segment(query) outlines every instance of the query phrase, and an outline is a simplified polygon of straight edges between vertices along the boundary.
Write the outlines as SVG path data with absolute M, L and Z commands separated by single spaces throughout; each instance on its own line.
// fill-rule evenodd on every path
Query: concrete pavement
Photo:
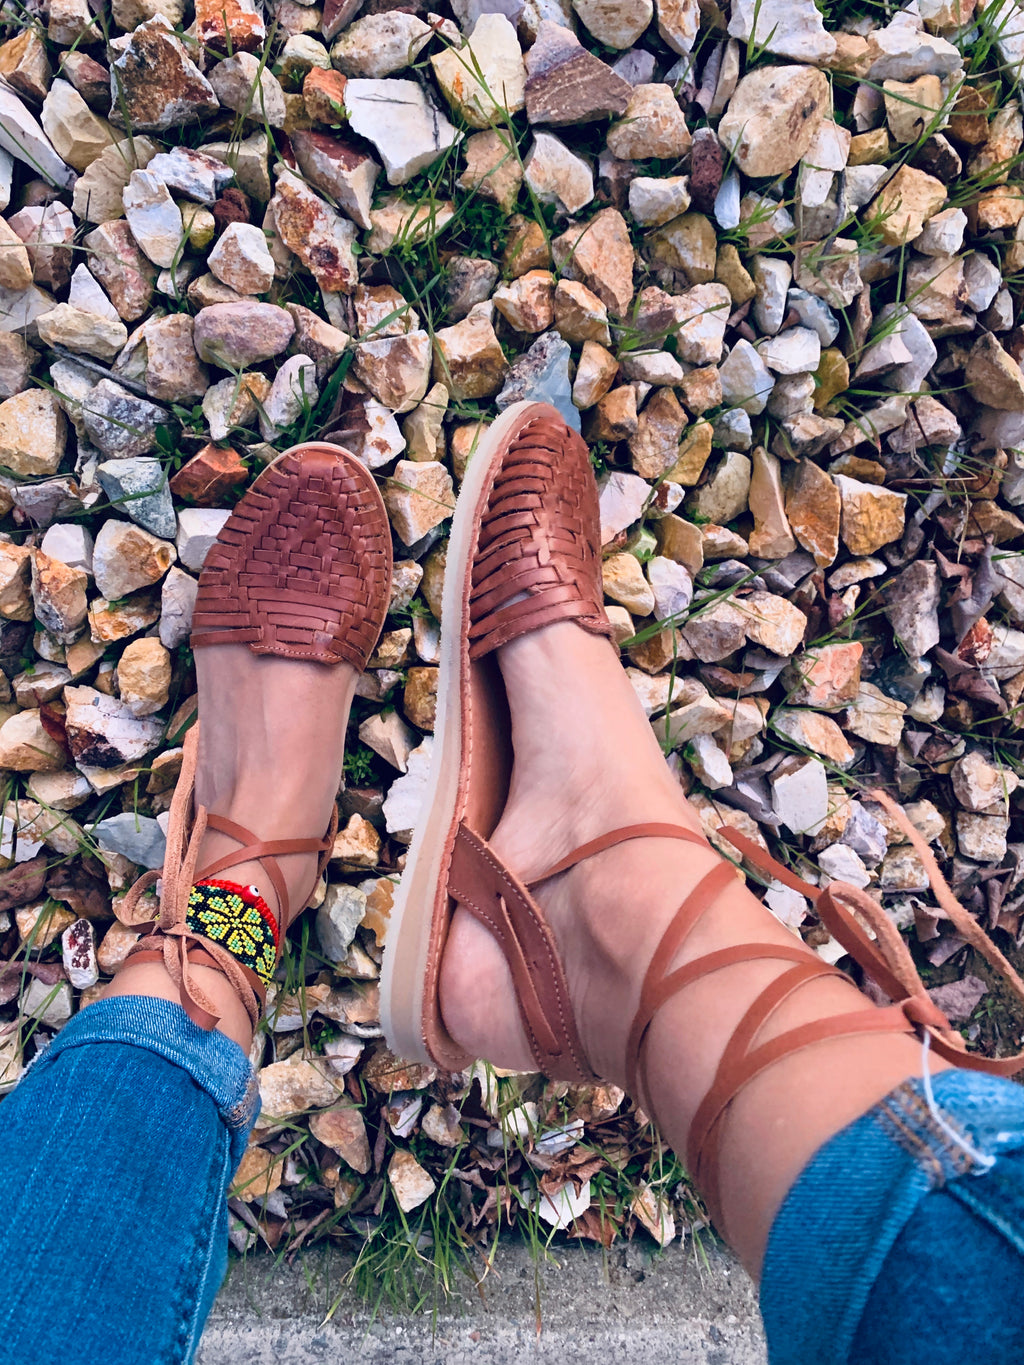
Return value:
M 471 1286 L 433 1315 L 398 1316 L 386 1310 L 374 1320 L 365 1303 L 339 1283 L 352 1260 L 332 1251 L 313 1250 L 293 1267 L 275 1266 L 270 1256 L 253 1256 L 234 1266 L 211 1315 L 198 1358 L 199 1365 L 312 1365 L 341 1361 L 370 1365 L 607 1365 L 611 1362 L 643 1361 L 645 1365 L 764 1365 L 767 1359 L 753 1285 L 729 1253 L 708 1247 L 706 1264 L 689 1244 L 655 1255 L 639 1242 L 605 1253 L 591 1246 L 558 1246 L 538 1269 L 528 1249 L 510 1241 L 499 1245 L 494 1267 L 479 1292 Z

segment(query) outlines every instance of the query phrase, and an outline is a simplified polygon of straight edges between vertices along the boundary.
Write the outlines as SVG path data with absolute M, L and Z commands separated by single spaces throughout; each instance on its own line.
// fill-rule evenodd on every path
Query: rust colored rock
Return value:
M 186 49 L 163 16 L 158 15 L 127 34 L 125 45 L 113 62 L 112 76 L 119 94 L 111 113 L 112 121 L 139 131 L 156 131 L 197 122 L 206 114 L 219 110 L 220 106 L 212 87 L 188 56 Z
M 296 131 L 291 136 L 292 148 L 298 164 L 307 180 L 316 188 L 331 197 L 345 213 L 366 230 L 371 229 L 370 213 L 374 183 L 381 168 L 367 155 L 330 134 L 311 131 Z
M 71 83 L 83 98 L 88 106 L 96 112 L 107 115 L 111 105 L 110 78 L 108 69 L 83 51 L 65 52 L 59 73 Z
M 753 468 L 749 491 L 749 509 L 754 521 L 754 529 L 748 539 L 751 554 L 763 559 L 782 559 L 796 548 L 796 542 L 784 508 L 779 459 L 759 446 L 753 452 Z
M 44 43 L 33 28 L 25 28 L 21 33 L 0 46 L 0 73 L 12 87 L 33 100 L 43 100 L 50 85 L 52 74 Z
M 571 227 L 551 243 L 556 265 L 567 275 L 587 285 L 606 305 L 611 313 L 620 317 L 626 315 L 633 298 L 633 276 L 634 252 L 627 225 L 621 213 L 612 207 L 599 211 L 587 224 Z
M 701 128 L 694 133 L 691 151 L 690 193 L 692 206 L 703 214 L 711 214 L 723 178 L 724 162 L 722 147 L 715 132 L 709 128 Z
M 200 42 L 219 51 L 230 53 L 241 51 L 256 52 L 266 39 L 266 27 L 263 19 L 250 0 L 195 0 L 196 35 Z
M 360 0 L 325 0 L 323 9 L 322 33 L 325 42 L 330 42 L 352 19 L 360 8 Z
M 42 206 L 27 206 L 9 217 L 8 226 L 24 242 L 32 267 L 35 284 L 56 290 L 65 288 L 70 280 L 75 221 L 70 211 L 60 201 Z
M 169 482 L 173 496 L 184 498 L 199 506 L 212 507 L 220 505 L 230 491 L 246 481 L 248 472 L 239 455 L 232 447 L 220 447 L 211 443 L 203 447 Z
M 11 867 L 0 873 L 0 914 L 40 898 L 46 881 L 47 863 L 45 856 L 38 856 L 28 861 Z
M 352 248 L 357 232 L 356 224 L 339 215 L 294 176 L 286 173 L 280 177 L 271 205 L 278 235 L 286 247 L 297 255 L 325 292 L 350 294 L 358 281 L 357 263 Z
M 860 670 L 863 646 L 858 642 L 832 644 L 811 648 L 796 657 L 783 675 L 783 681 L 788 690 L 787 699 L 789 704 L 795 706 L 808 706 L 818 710 L 837 710 L 855 700 L 860 690 Z
M 371 1155 L 362 1114 L 355 1105 L 344 1104 L 336 1107 L 318 1112 L 311 1117 L 310 1130 L 315 1139 L 335 1151 L 353 1170 L 364 1174 L 370 1170 Z
M 838 554 L 841 504 L 840 494 L 832 479 L 826 472 L 809 460 L 803 460 L 798 463 L 788 482 L 785 507 L 790 527 L 800 546 L 814 557 L 819 568 L 831 565 Z
M 586 50 L 569 29 L 549 20 L 543 20 L 539 27 L 536 41 L 526 55 L 527 78 L 525 92 L 528 119 L 531 124 L 573 125 L 624 113 L 632 92 L 632 86 L 615 73 L 610 67 Z
M 119 219 L 102 224 L 84 238 L 84 245 L 90 251 L 89 268 L 91 273 L 107 292 L 119 316 L 126 322 L 136 321 L 147 312 L 154 288 L 157 269 L 139 249 L 126 221 Z
M 347 78 L 338 71 L 313 67 L 308 73 L 303 83 L 302 92 L 307 114 L 314 124 L 334 125 L 344 122 L 344 96 Z
M 235 222 L 246 223 L 251 222 L 251 206 L 248 196 L 238 187 L 228 187 L 213 204 L 211 211 L 216 221 L 218 235 L 230 224 Z

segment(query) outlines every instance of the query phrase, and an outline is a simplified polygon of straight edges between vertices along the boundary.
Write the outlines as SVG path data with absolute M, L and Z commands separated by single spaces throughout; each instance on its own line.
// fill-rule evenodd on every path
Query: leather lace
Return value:
M 686 1157 L 689 1169 L 721 1227 L 718 1164 L 722 1125 L 734 1100 L 757 1076 L 797 1052 L 835 1038 L 877 1033 L 904 1033 L 927 1039 L 932 1050 L 955 1065 L 1011 1076 L 1024 1068 L 1024 1055 L 993 1059 L 969 1053 L 963 1039 L 928 996 L 908 948 L 882 907 L 862 890 L 838 881 L 823 888 L 804 882 L 740 832 L 726 826 L 718 830 L 755 868 L 806 896 L 832 935 L 893 1002 L 809 1022 L 762 1041 L 767 1026 L 787 1000 L 812 981 L 849 976 L 819 959 L 795 936 L 792 943 L 745 943 L 707 953 L 677 968 L 672 965 L 704 914 L 741 874 L 733 864 L 721 859 L 691 890 L 664 931 L 643 978 L 638 1007 L 626 1043 L 626 1089 L 655 1116 L 658 1106 L 644 1079 L 644 1050 L 655 1016 L 675 994 L 706 976 L 743 963 L 774 960 L 787 966 L 750 1004 L 725 1047 L 712 1084 L 698 1106 L 690 1128 Z M 539 1070 L 559 1079 L 594 1080 L 574 1021 L 568 989 L 554 937 L 531 891 L 590 857 L 630 840 L 663 837 L 711 848 L 704 836 L 680 825 L 640 824 L 612 831 L 574 850 L 539 877 L 523 883 L 504 867 L 482 839 L 464 825 L 459 828 L 450 873 L 449 894 L 491 931 L 508 960 L 523 1025 Z M 1014 993 L 1024 1002 L 1024 983 L 1010 962 L 953 895 L 928 845 L 899 806 L 881 791 L 867 793 L 883 806 L 922 860 L 939 903 L 960 934 L 1003 974 Z
M 199 733 L 198 722 L 185 737 L 182 769 L 171 805 L 163 872 L 148 871 L 134 883 L 125 897 L 118 917 L 124 924 L 144 930 L 144 935 L 127 956 L 138 961 L 161 961 L 180 993 L 181 1004 L 193 1022 L 206 1029 L 214 1028 L 222 1017 L 196 979 L 192 967 L 196 965 L 214 967 L 224 974 L 238 995 L 254 1027 L 259 1022 L 266 994 L 258 977 L 221 946 L 198 934 L 187 923 L 189 893 L 193 884 L 249 861 L 260 861 L 278 897 L 278 914 L 282 938 L 293 916 L 285 879 L 276 858 L 287 854 L 319 852 L 318 876 L 322 873 L 331 853 L 338 822 L 336 806 L 333 810 L 329 829 L 323 838 L 263 841 L 239 824 L 209 812 L 194 799 Z M 241 847 L 198 870 L 198 856 L 206 830 L 214 830 L 237 840 Z M 159 882 L 159 913 L 155 921 L 142 902 L 142 896 Z
M 999 1059 L 969 1053 L 963 1039 L 927 994 L 906 944 L 881 906 L 862 890 L 840 881 L 820 889 L 795 876 L 750 839 L 728 826 L 717 831 L 760 871 L 806 896 L 829 931 L 894 1003 L 810 1022 L 760 1042 L 764 1029 L 785 1001 L 810 981 L 846 975 L 810 956 L 803 944 L 744 944 L 707 954 L 673 970 L 670 966 L 697 923 L 736 873 L 731 864 L 722 863 L 705 876 L 676 912 L 653 956 L 642 985 L 639 1005 L 627 1043 L 627 1090 L 654 1114 L 658 1108 L 643 1079 L 643 1049 L 656 1014 L 675 994 L 701 978 L 734 965 L 761 959 L 793 963 L 751 1003 L 725 1048 L 711 1086 L 698 1107 L 691 1124 L 686 1155 L 689 1170 L 721 1226 L 718 1165 L 722 1125 L 732 1103 L 748 1084 L 770 1067 L 801 1050 L 835 1038 L 878 1032 L 901 1032 L 928 1038 L 932 1051 L 957 1065 L 999 1075 L 1012 1075 L 1024 1069 L 1024 1054 Z M 922 860 L 937 900 L 960 934 L 1003 974 L 1015 994 L 1024 1003 L 1024 982 L 1005 956 L 952 894 L 929 847 L 899 806 L 882 791 L 870 791 L 869 797 L 883 806 Z

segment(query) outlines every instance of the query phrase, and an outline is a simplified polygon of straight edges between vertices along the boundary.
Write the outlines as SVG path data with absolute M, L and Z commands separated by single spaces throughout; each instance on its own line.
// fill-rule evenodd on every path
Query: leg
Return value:
M 258 1094 L 247 1056 L 223 1033 L 198 1029 L 177 1004 L 139 996 L 102 1000 L 75 1016 L 0 1107 L 0 1137 L 5 1155 L 7 1186 L 0 1229 L 0 1355 L 21 1365 L 95 1365 L 178 1365 L 191 1359 L 226 1266 L 226 1192 L 258 1110 Z
M 196 801 L 247 828 L 272 831 L 275 838 L 303 837 L 324 832 L 340 785 L 345 733 L 357 676 L 356 670 L 344 663 L 328 668 L 316 663 L 253 655 L 245 646 L 228 644 L 196 651 L 196 667 L 202 724 L 196 782 Z M 195 967 L 200 986 L 224 1009 L 220 1027 L 246 1051 L 251 1040 L 251 1023 L 235 992 L 217 971 Z M 161 963 L 129 961 L 108 988 L 108 995 L 146 994 L 177 1001 L 180 993 Z M 315 854 L 292 854 L 278 858 L 293 905 L 304 906 L 315 876 Z M 247 862 L 230 869 L 230 880 L 255 885 L 273 910 L 279 910 L 277 894 L 261 862 Z M 232 841 L 220 833 L 208 830 L 200 849 L 199 866 L 205 866 L 233 849 Z
M 609 645 L 569 624 L 557 624 L 506 645 L 498 653 L 511 711 L 515 757 L 510 799 L 490 844 L 524 880 L 550 866 L 569 850 L 610 828 L 647 821 L 698 824 L 665 762 L 632 689 Z M 756 1275 L 772 1220 L 798 1174 L 822 1143 L 920 1069 L 920 1046 L 909 1037 L 880 1035 L 839 1040 L 797 1055 L 766 1072 L 737 1099 L 726 1122 L 721 1159 L 723 1212 L 730 1240 Z M 627 1030 L 636 1010 L 642 973 L 682 895 L 717 861 L 715 853 L 667 841 L 642 840 L 605 851 L 544 887 L 537 894 L 561 945 L 580 1030 L 592 1064 L 604 1075 L 622 1084 Z M 647 1099 L 669 1143 L 683 1151 L 695 1109 L 710 1084 L 724 1048 L 751 1001 L 786 966 L 768 961 L 742 964 L 680 992 L 656 1016 L 647 1048 Z M 442 1004 L 448 1028 L 467 1049 L 509 1066 L 532 1066 L 504 958 L 488 934 L 466 911 L 457 911 L 442 974 Z M 707 913 L 679 956 L 678 965 L 711 951 L 751 941 L 793 943 L 793 936 L 737 881 Z M 826 979 L 812 984 L 785 1004 L 770 1024 L 771 1036 L 806 1021 L 860 1009 L 864 1000 L 852 982 Z
M 1005 1154 L 1024 1148 L 1024 1092 L 1011 1083 L 954 1069 L 931 1057 L 936 1120 L 920 1083 L 922 1044 L 904 1034 L 836 1039 L 794 1055 L 767 1071 L 738 1096 L 725 1121 L 719 1195 L 727 1236 L 755 1277 L 765 1270 L 762 1300 L 773 1365 L 908 1365 L 935 1365 L 962 1358 L 963 1337 L 947 1330 L 950 1320 L 983 1325 L 1002 1313 L 1010 1340 L 1024 1327 L 1024 1176 Z M 502 648 L 499 657 L 511 708 L 515 761 L 509 802 L 490 844 L 526 880 L 608 828 L 647 821 L 698 823 L 664 762 L 627 679 L 606 643 L 557 624 Z M 637 1005 L 641 974 L 679 900 L 714 863 L 714 854 L 673 842 L 645 840 L 608 849 L 539 889 L 537 895 L 558 937 L 582 1039 L 595 1069 L 622 1084 L 626 1033 Z M 657 1015 L 647 1047 L 645 1102 L 672 1146 L 685 1151 L 690 1124 L 734 1029 L 753 999 L 787 964 L 741 963 L 680 992 Z M 504 956 L 478 920 L 458 909 L 441 970 L 442 1005 L 448 1029 L 465 1048 L 511 1067 L 532 1068 Z M 741 942 L 793 942 L 792 935 L 738 882 L 707 911 L 677 962 Z M 769 1037 L 808 1021 L 861 1009 L 864 1000 L 852 982 L 824 978 L 792 997 L 769 1023 Z M 988 1282 L 1014 1292 L 998 1299 L 967 1294 L 953 1267 L 977 1255 L 981 1282 L 994 1247 L 1000 1254 L 998 1274 Z M 971 1340 L 979 1363 L 1009 1358 L 980 1336 Z M 907 1304 L 933 1305 L 938 1283 L 950 1313 L 910 1314 Z M 979 1151 L 977 1163 L 948 1135 L 951 1130 Z
M 191 1359 L 226 1264 L 225 1193 L 259 1109 L 258 1086 L 247 1055 L 262 993 L 276 964 L 279 938 L 309 898 L 340 780 L 345 729 L 357 674 L 374 645 L 386 610 L 391 563 L 386 515 L 369 475 L 351 458 L 329 446 L 288 455 L 239 505 L 206 561 L 194 619 L 201 729 L 194 783 L 180 783 L 172 808 L 156 946 L 128 961 L 100 1001 L 75 1017 L 30 1071 L 0 1112 L 17 1194 L 1 1232 L 0 1338 L 22 1365 L 53 1361 L 172 1365 Z M 192 887 L 222 869 L 243 894 L 222 897 L 214 910 Z M 358 560 L 333 550 L 354 537 L 366 551 Z M 255 655 L 247 644 L 270 640 L 277 656 Z M 201 960 L 174 957 L 185 943 Z M 297 617 L 289 616 L 289 591 L 297 596 Z M 149 878 L 134 887 L 136 907 Z

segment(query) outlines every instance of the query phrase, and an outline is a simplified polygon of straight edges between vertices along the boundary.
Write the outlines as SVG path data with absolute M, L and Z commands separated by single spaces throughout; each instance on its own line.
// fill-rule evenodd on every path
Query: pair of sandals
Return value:
M 495 653 L 502 645 L 557 621 L 571 621 L 596 636 L 611 634 L 603 603 L 597 490 L 586 445 L 551 406 L 528 402 L 513 405 L 489 428 L 467 469 L 450 533 L 443 600 L 438 710 L 431 778 L 389 925 L 382 979 L 382 1023 L 388 1043 L 400 1056 L 459 1071 L 472 1060 L 447 1032 L 439 1003 L 440 966 L 452 917 L 460 903 L 491 932 L 507 959 L 522 1021 L 539 1072 L 574 1082 L 597 1080 L 581 1042 L 557 942 L 532 891 L 605 848 L 645 837 L 708 845 L 704 837 L 681 825 L 645 824 L 616 829 L 574 851 L 528 885 L 503 864 L 487 843 L 506 804 L 512 765 L 507 702 Z M 243 642 L 255 653 L 364 668 L 382 630 L 389 603 L 392 560 L 389 522 L 373 478 L 359 461 L 339 447 L 311 443 L 286 452 L 268 468 L 235 508 L 208 557 L 200 579 L 191 644 L 196 649 Z M 644 1096 L 644 1048 L 651 1022 L 668 999 L 701 977 L 742 962 L 767 958 L 792 963 L 760 995 L 741 1020 L 691 1127 L 688 1168 L 715 1201 L 718 1135 L 725 1114 L 741 1089 L 779 1060 L 828 1038 L 870 1032 L 903 1032 L 925 1037 L 940 1057 L 1000 1074 L 1014 1074 L 1022 1060 L 976 1058 L 927 995 L 906 946 L 880 907 L 861 890 L 840 882 L 823 889 L 808 885 L 728 826 L 719 831 L 752 866 L 808 896 L 832 934 L 895 1003 L 801 1026 L 759 1044 L 765 1026 L 784 1001 L 811 980 L 840 973 L 794 944 L 742 944 L 672 967 L 699 919 L 738 874 L 724 857 L 689 893 L 665 932 L 645 975 L 627 1046 L 627 1087 L 635 1099 Z M 194 802 L 197 727 L 192 727 L 171 812 L 158 918 L 132 958 L 161 959 L 181 987 L 182 1003 L 196 1022 L 212 1028 L 217 1016 L 189 970 L 195 964 L 219 967 L 235 987 L 255 1025 L 266 1000 L 261 981 L 220 946 L 196 935 L 185 923 L 190 888 L 241 863 L 260 859 L 277 894 L 281 936 L 306 903 L 291 905 L 276 857 L 317 851 L 323 872 L 334 837 L 266 841 Z M 1018 974 L 947 889 L 930 850 L 904 815 L 884 794 L 875 793 L 925 862 L 943 908 L 958 929 L 1024 993 Z M 197 868 L 198 851 L 207 828 L 229 835 L 240 847 L 209 866 Z M 158 874 L 149 873 L 131 890 L 125 913 L 130 920 Z

